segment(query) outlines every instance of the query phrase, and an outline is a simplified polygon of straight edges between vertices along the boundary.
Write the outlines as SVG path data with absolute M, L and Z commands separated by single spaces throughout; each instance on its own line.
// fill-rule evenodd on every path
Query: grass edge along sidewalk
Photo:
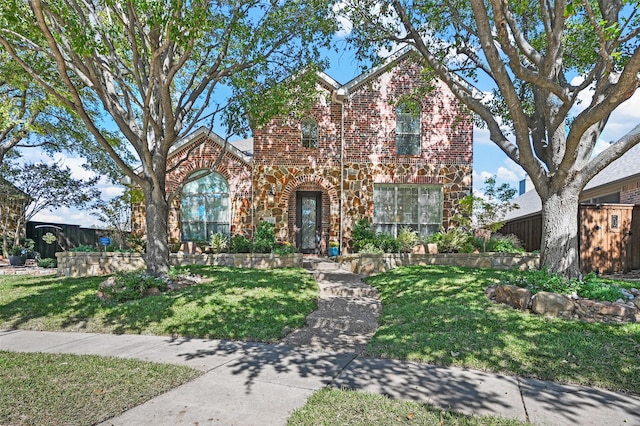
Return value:
M 196 378 L 204 373 L 189 367 L 156 363 L 130 359 L 84 355 L 10 352 L 0 351 L 0 424 L 13 425 L 29 424 L 48 425 L 79 425 L 94 424 L 117 415 L 171 389 Z

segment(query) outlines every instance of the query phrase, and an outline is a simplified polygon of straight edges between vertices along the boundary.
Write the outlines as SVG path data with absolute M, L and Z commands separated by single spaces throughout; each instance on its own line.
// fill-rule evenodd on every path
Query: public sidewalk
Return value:
M 376 359 L 358 356 L 354 353 L 324 352 L 314 348 L 299 348 L 283 345 L 137 335 L 105 335 L 99 334 L 0 330 L 0 349 L 13 351 L 104 355 L 186 365 L 206 372 L 201 377 L 170 391 L 103 423 L 107 425 L 176 425 L 181 424 L 216 425 L 284 425 L 293 410 L 302 406 L 315 390 L 328 386 L 384 394 L 393 398 L 420 401 L 467 414 L 503 416 L 542 425 L 640 425 L 640 399 L 599 389 L 571 386 L 450 367 L 440 367 L 400 361 Z

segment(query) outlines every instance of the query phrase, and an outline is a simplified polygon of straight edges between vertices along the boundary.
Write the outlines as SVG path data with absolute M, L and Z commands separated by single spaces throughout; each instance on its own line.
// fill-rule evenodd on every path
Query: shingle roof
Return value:
M 633 147 L 618 159 L 613 162 L 592 179 L 585 187 L 585 190 L 594 188 L 636 175 L 640 175 L 640 144 Z
M 640 144 L 633 147 L 622 156 L 613 162 L 598 174 L 585 186 L 585 190 L 592 189 L 625 179 L 633 176 L 640 175 Z M 534 189 L 529 191 L 513 200 L 521 207 L 507 214 L 505 220 L 511 220 L 535 214 L 541 211 L 542 207 L 541 199 Z

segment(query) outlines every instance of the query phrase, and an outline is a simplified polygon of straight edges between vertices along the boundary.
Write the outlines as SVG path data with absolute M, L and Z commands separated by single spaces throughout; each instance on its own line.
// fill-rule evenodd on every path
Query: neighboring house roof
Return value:
M 586 190 L 591 189 L 608 184 L 631 177 L 631 176 L 640 175 L 640 144 L 633 147 L 618 159 L 613 162 L 592 179 L 584 188 Z
M 16 199 L 22 199 L 26 200 L 30 199 L 29 195 L 25 193 L 14 185 L 12 184 L 4 178 L 0 176 L 0 197 L 12 197 Z
M 252 157 L 253 155 L 253 138 L 249 138 L 245 139 L 228 142 L 240 151 L 247 155 L 248 156 Z
M 584 191 L 591 190 L 601 187 L 636 176 L 640 176 L 640 144 L 633 147 L 622 156 L 613 162 L 598 174 L 585 186 Z M 505 218 L 506 221 L 522 218 L 539 213 L 542 209 L 542 205 L 541 200 L 534 188 L 512 201 L 521 207 L 508 213 Z

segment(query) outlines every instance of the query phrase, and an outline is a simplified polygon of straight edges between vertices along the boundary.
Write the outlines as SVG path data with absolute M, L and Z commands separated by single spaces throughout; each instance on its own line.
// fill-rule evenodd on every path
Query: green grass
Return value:
M 399 268 L 367 279 L 368 283 L 379 289 L 383 306 L 379 329 L 368 345 L 366 354 L 377 357 L 403 359 L 443 365 L 453 365 L 528 377 L 593 386 L 640 394 L 640 323 L 619 324 L 587 323 L 575 320 L 548 319 L 540 316 L 524 313 L 506 306 L 491 303 L 484 294 L 485 287 L 505 277 L 508 272 L 439 266 Z
M 156 396 L 199 376 L 202 372 L 186 367 L 107 357 L 33 353 L 26 354 L 0 351 L 0 425 L 85 425 L 94 424 L 119 414 Z
M 502 426 L 515 426 L 526 424 L 518 421 L 496 417 L 485 417 L 467 416 L 460 414 L 441 410 L 427 405 L 414 402 L 392 400 L 384 396 L 357 392 L 325 388 L 314 393 L 304 406 L 294 412 L 288 421 L 288 426 L 345 425 L 355 426 L 398 425 L 426 425 L 471 426 L 489 425 Z
M 317 284 L 303 269 L 254 270 L 223 267 L 205 267 L 189 266 L 190 271 L 207 277 L 206 282 L 173 292 L 124 303 L 102 302 L 96 296 L 98 285 L 106 277 L 76 278 L 8 276 L 0 278 L 0 328 L 13 328 L 50 331 L 77 331 L 103 333 L 128 333 L 228 339 L 271 342 L 278 340 L 292 330 L 302 326 L 307 315 L 317 307 Z

